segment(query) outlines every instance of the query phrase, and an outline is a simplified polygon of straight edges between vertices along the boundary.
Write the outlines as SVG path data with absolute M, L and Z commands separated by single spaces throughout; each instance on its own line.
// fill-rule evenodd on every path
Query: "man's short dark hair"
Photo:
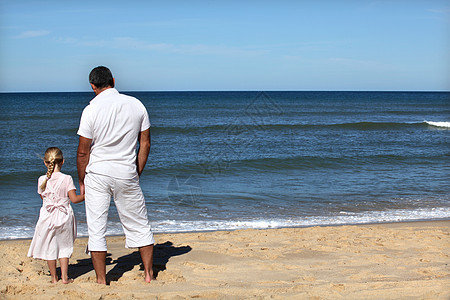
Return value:
M 89 75 L 89 82 L 92 84 L 96 87 L 100 89 L 107 87 L 114 87 L 114 83 L 113 76 L 110 70 L 106 67 L 102 66 L 98 66 L 91 71 Z

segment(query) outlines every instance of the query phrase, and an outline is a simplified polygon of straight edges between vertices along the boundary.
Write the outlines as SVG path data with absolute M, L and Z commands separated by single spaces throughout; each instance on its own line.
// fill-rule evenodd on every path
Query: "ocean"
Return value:
M 151 120 L 152 148 L 146 168 L 141 178 L 141 183 L 154 232 L 174 232 L 327 225 L 450 219 L 450 92 L 244 92 L 123 92 L 140 99 L 147 108 Z M 82 110 L 93 97 L 93 93 L 0 93 L 0 239 L 31 238 L 42 202 L 37 192 L 37 179 L 47 171 L 41 159 L 47 147 L 56 146 L 62 149 L 65 161 L 62 171 L 73 176 L 77 188 L 76 153 L 78 142 L 77 131 Z M 82 204 L 73 204 L 78 226 L 78 236 L 88 236 L 84 208 Z M 108 235 L 122 234 L 122 229 L 112 201 L 108 227 Z

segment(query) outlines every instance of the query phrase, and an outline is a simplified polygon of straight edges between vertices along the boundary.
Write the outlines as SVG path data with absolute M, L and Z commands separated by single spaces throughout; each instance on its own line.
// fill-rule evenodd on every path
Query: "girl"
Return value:
M 38 181 L 38 191 L 43 201 L 43 205 L 40 211 L 39 219 L 36 225 L 35 232 L 29 249 L 28 256 L 34 258 L 47 260 L 48 266 L 50 271 L 52 284 L 58 281 L 56 270 L 56 259 L 59 259 L 61 270 L 62 283 L 66 284 L 74 281 L 68 278 L 68 263 L 73 251 L 73 244 L 76 237 L 76 222 L 70 202 L 77 203 L 84 201 L 84 195 L 77 195 L 75 191 L 76 189 L 71 176 L 61 173 L 60 170 L 64 162 L 63 156 L 61 150 L 55 147 L 51 147 L 46 150 L 44 158 L 44 164 L 48 169 L 47 174 L 40 177 Z

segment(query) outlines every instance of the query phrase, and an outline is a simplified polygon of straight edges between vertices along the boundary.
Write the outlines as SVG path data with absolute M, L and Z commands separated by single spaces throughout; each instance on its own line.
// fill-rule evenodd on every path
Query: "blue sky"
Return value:
M 450 90 L 450 1 L 427 0 L 391 1 L 312 1 L 243 1 L 101 1 L 52 1 L 0 0 L 0 91 L 89 91 L 88 74 L 93 67 L 103 65 L 110 67 L 116 80 L 117 88 L 122 91 L 243 90 Z

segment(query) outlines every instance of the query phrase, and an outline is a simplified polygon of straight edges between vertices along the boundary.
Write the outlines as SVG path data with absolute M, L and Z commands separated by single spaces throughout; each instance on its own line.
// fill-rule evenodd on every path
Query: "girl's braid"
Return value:
M 55 160 L 53 157 L 48 164 L 48 170 L 46 174 L 47 176 L 47 180 L 50 179 L 54 171 L 54 164 Z
M 61 150 L 55 147 L 50 147 L 52 148 L 48 148 L 45 154 L 44 161 L 46 162 L 48 169 L 45 180 L 43 182 L 40 187 L 42 191 L 44 191 L 46 187 L 48 181 L 51 177 L 53 173 L 55 168 L 55 164 L 61 164 L 63 160 L 63 158 Z

